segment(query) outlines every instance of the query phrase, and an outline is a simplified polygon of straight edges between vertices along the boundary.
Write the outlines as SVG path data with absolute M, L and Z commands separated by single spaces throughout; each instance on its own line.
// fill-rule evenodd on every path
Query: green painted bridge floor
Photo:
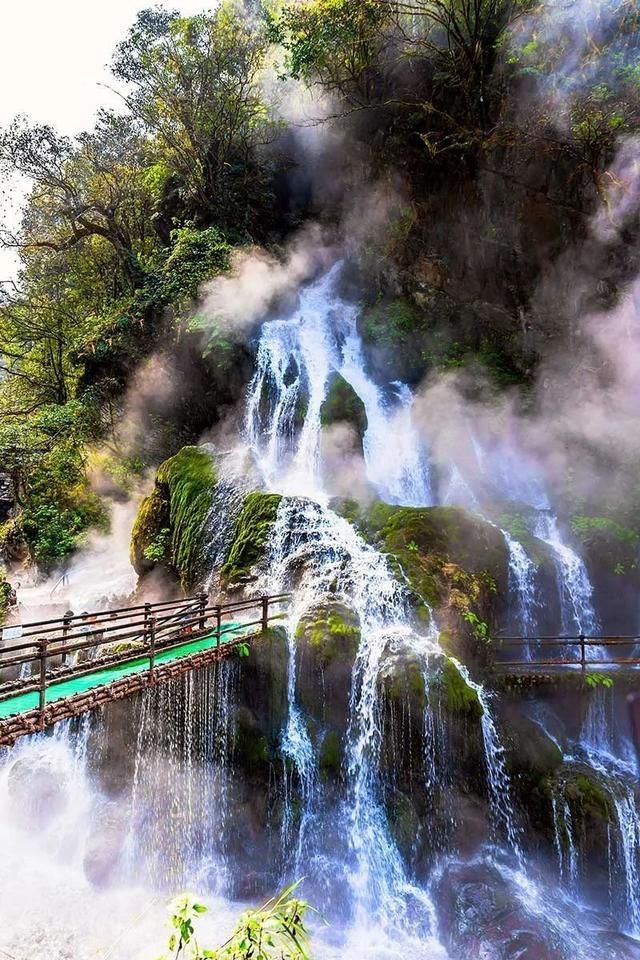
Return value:
M 46 702 L 50 703 L 63 698 L 73 696 L 149 669 L 149 657 L 139 657 L 129 661 L 125 661 L 87 674 L 58 681 L 47 687 Z M 156 653 L 155 662 L 157 666 L 184 658 L 215 646 L 215 632 L 206 636 L 166 650 L 161 650 Z M 33 691 L 16 695 L 0 702 L 0 720 L 37 708 L 39 704 L 39 691 Z M 243 624 L 229 622 L 223 625 L 221 633 L 221 645 L 238 639 L 250 630 L 255 631 L 255 626 L 243 629 Z

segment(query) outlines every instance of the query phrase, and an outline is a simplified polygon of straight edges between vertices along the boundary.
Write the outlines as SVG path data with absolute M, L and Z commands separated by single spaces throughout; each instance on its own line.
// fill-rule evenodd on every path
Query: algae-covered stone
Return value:
M 297 677 L 297 695 L 299 703 L 311 721 L 326 731 L 337 731 L 342 736 L 348 724 L 349 708 L 349 691 L 351 686 L 354 663 L 360 643 L 360 625 L 357 615 L 335 597 L 329 596 L 308 611 L 298 624 L 296 632 L 296 643 L 299 653 Z
M 485 662 L 493 623 L 497 620 L 498 606 L 508 604 L 508 554 L 504 538 L 498 528 L 464 509 L 455 507 L 438 507 L 418 508 L 394 506 L 377 501 L 364 510 L 357 510 L 352 502 L 344 501 L 344 512 L 359 528 L 365 537 L 389 555 L 391 564 L 396 567 L 399 579 L 409 584 L 415 594 L 417 614 L 426 615 L 426 603 L 437 611 L 442 643 L 448 651 L 466 662 L 476 659 Z
M 358 618 L 348 607 L 336 600 L 327 600 L 327 602 L 308 611 L 298 624 L 296 634 L 297 640 L 305 640 L 313 650 L 318 661 L 323 667 L 338 659 L 346 659 L 351 664 L 355 658 L 360 640 L 360 628 Z
M 214 462 L 208 451 L 201 447 L 184 447 L 173 457 L 161 464 L 156 473 L 154 489 L 142 502 L 133 528 L 131 542 L 131 562 L 140 576 L 159 565 L 178 577 L 182 586 L 187 589 L 195 585 L 205 572 L 204 567 L 207 521 L 217 477 Z
M 367 428 L 367 418 L 364 404 L 352 387 L 341 375 L 336 373 L 331 379 L 327 393 L 320 412 L 322 426 L 329 426 L 339 422 L 347 422 L 353 426 L 361 439 Z
M 221 571 L 222 578 L 227 583 L 235 583 L 251 575 L 252 571 L 264 557 L 268 546 L 268 540 L 274 524 L 281 499 L 281 495 L 254 492 L 247 495 L 234 527 L 230 549 Z
M 449 714 L 464 715 L 472 719 L 480 720 L 484 712 L 476 690 L 467 683 L 459 669 L 451 659 L 445 658 L 437 675 L 434 684 L 440 696 L 442 704 Z

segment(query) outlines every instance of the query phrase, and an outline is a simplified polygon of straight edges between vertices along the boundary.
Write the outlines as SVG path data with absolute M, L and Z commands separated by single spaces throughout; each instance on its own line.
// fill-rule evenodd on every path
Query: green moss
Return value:
M 323 739 L 320 751 L 319 763 L 322 774 L 327 777 L 337 777 L 340 773 L 343 756 L 343 749 L 341 740 L 339 734 L 334 730 L 330 730 L 326 734 Z
M 628 574 L 638 570 L 637 554 L 640 536 L 636 530 L 630 529 L 607 517 L 594 517 L 577 515 L 571 518 L 570 524 L 573 535 L 580 541 L 588 558 L 599 566 L 607 568 L 617 574 Z
M 448 658 L 443 661 L 440 673 L 435 682 L 439 688 L 443 703 L 449 713 L 467 716 L 474 719 L 480 719 L 484 713 L 476 691 L 468 685 L 454 662 Z
M 355 521 L 367 538 L 378 543 L 396 565 L 399 576 L 407 579 L 417 595 L 432 606 L 441 606 L 445 602 L 464 619 L 472 615 L 480 622 L 485 622 L 477 608 L 507 582 L 507 559 L 505 543 L 500 531 L 490 524 L 460 508 L 448 507 L 413 508 L 392 506 L 376 501 Z
M 612 821 L 612 810 L 610 797 L 602 787 L 584 774 L 577 774 L 567 785 L 567 794 L 571 800 L 580 804 L 585 814 L 608 822 Z
M 206 533 L 206 524 L 217 477 L 213 461 L 206 451 L 197 447 L 184 447 L 173 457 L 161 464 L 157 471 L 154 490 L 143 500 L 133 527 L 131 543 L 131 557 L 133 565 L 140 574 L 149 570 L 161 562 L 178 577 L 182 587 L 191 588 L 204 573 L 203 564 Z
M 331 380 L 327 394 L 320 411 L 322 426 L 329 426 L 338 422 L 346 422 L 351 424 L 356 430 L 359 436 L 362 438 L 367 428 L 367 419 L 364 404 L 347 381 L 340 374 L 334 374 Z
M 393 669 L 386 677 L 385 688 L 386 696 L 391 699 L 402 700 L 408 697 L 417 707 L 420 711 L 424 710 L 427 704 L 427 699 L 424 675 L 421 663 L 413 658 L 408 659 L 404 658 L 394 661 Z
M 281 499 L 280 495 L 255 492 L 247 495 L 235 524 L 231 546 L 226 561 L 221 570 L 222 577 L 228 583 L 247 575 L 251 570 L 264 556 L 268 538 L 274 524 Z
M 314 650 L 324 666 L 338 659 L 347 659 L 351 661 L 355 658 L 360 641 L 361 634 L 358 620 L 350 610 L 338 602 L 330 601 L 309 612 L 299 623 L 296 634 L 297 638 L 306 640 Z
M 364 314 L 363 321 L 363 335 L 368 341 L 387 348 L 402 347 L 407 336 L 412 334 L 426 327 L 426 315 L 417 309 L 415 305 L 406 299 L 398 299 L 390 301 L 379 303 Z

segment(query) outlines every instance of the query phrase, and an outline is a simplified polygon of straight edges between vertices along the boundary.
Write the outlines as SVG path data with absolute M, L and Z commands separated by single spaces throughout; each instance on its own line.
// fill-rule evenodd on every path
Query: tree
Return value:
M 21 229 L 17 234 L 3 229 L 0 238 L 3 245 L 17 247 L 29 257 L 41 251 L 63 253 L 92 238 L 102 238 L 115 254 L 116 264 L 127 287 L 132 290 L 141 283 L 145 273 L 140 260 L 154 242 L 151 220 L 153 198 L 144 182 L 144 144 L 133 121 L 102 112 L 95 130 L 74 140 L 58 135 L 50 126 L 32 126 L 20 117 L 0 134 L 0 166 L 25 177 L 32 182 L 33 188 L 24 211 Z
M 269 45 L 263 25 L 252 19 L 241 4 L 226 0 L 213 13 L 184 18 L 157 8 L 141 11 L 127 39 L 119 46 L 112 67 L 115 77 L 127 87 L 124 99 L 131 114 L 155 140 L 157 161 L 167 177 L 174 171 L 199 221 L 226 226 L 250 219 L 250 208 L 264 182 L 257 151 L 274 137 L 275 128 L 261 94 L 260 79 Z

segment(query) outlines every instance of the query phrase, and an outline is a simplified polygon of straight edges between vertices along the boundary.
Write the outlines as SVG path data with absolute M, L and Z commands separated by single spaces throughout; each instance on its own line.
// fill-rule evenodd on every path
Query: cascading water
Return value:
M 545 543 L 552 549 L 557 569 L 557 578 L 562 618 L 561 630 L 566 636 L 576 633 L 588 636 L 597 635 L 600 627 L 593 603 L 593 589 L 584 563 L 571 547 L 564 542 L 559 532 L 557 518 L 549 511 L 540 511 L 535 522 L 534 535 Z M 591 651 L 596 652 L 598 647 L 592 647 Z
M 574 891 L 578 874 L 578 852 L 576 847 L 571 810 L 564 792 L 552 794 L 552 804 L 554 828 L 554 843 L 558 860 L 559 877 L 561 882 L 565 882 L 569 890 Z
M 458 669 L 464 678 L 467 685 L 475 691 L 482 709 L 481 723 L 489 789 L 492 801 L 491 808 L 496 827 L 504 833 L 511 850 L 515 855 L 520 866 L 524 867 L 524 856 L 520 842 L 519 830 L 516 823 L 511 796 L 511 788 L 505 765 L 504 748 L 500 740 L 490 708 L 489 698 L 481 685 L 473 681 L 466 667 L 455 660 Z
M 622 925 L 633 937 L 640 938 L 640 813 L 638 799 L 639 784 L 637 759 L 627 736 L 618 732 L 612 691 L 598 686 L 590 695 L 590 701 L 580 737 L 579 752 L 599 775 L 611 799 L 616 815 L 614 827 L 617 846 L 617 862 L 624 879 L 624 896 L 617 912 L 622 913 Z
M 410 624 L 407 593 L 390 571 L 386 559 L 363 541 L 350 523 L 316 502 L 286 498 L 281 504 L 274 529 L 269 582 L 279 587 L 290 582 L 296 571 L 304 570 L 302 582 L 297 583 L 293 621 L 330 597 L 349 605 L 358 616 L 362 638 L 354 668 L 347 747 L 348 798 L 340 815 L 341 828 L 346 829 L 347 851 L 347 876 L 352 896 L 352 921 L 356 927 L 378 912 L 383 925 L 389 934 L 402 930 L 413 937 L 435 932 L 434 910 L 427 893 L 410 880 L 388 825 L 381 794 L 378 762 L 382 735 L 380 689 L 381 670 L 390 655 L 405 650 L 425 661 L 440 653 L 433 631 L 418 633 Z M 285 740 L 302 784 L 309 784 L 310 741 L 295 700 L 295 689 L 289 686 L 290 713 Z M 308 837 L 305 858 L 313 858 L 318 837 Z
M 174 889 L 189 885 L 224 892 L 229 880 L 224 843 L 228 822 L 230 787 L 231 721 L 230 710 L 233 702 L 234 662 L 228 661 L 212 666 L 198 675 L 188 674 L 182 680 L 150 689 L 142 694 L 124 862 L 125 877 L 143 877 L 155 887 Z
M 328 508 L 321 477 L 320 444 L 322 407 L 332 375 L 339 372 L 363 401 L 368 423 L 363 445 L 368 482 L 384 500 L 418 506 L 433 502 L 427 452 L 414 427 L 411 392 L 401 383 L 383 391 L 366 374 L 355 322 L 356 310 L 334 291 L 339 266 L 301 292 L 299 307 L 291 317 L 264 324 L 247 409 L 246 435 L 268 488 L 290 494 L 280 502 L 264 584 L 269 593 L 295 586 L 295 596 L 287 625 L 289 648 L 287 688 L 288 716 L 280 746 L 287 763 L 284 814 L 279 832 L 285 871 L 321 875 L 330 898 L 343 900 L 348 934 L 336 956 L 437 960 L 443 956 L 431 890 L 407 865 L 391 826 L 381 758 L 385 737 L 383 682 L 394 661 L 419 663 L 426 694 L 424 717 L 424 791 L 433 791 L 443 777 L 445 735 L 429 693 L 434 671 L 442 656 L 435 627 L 414 620 L 408 591 L 384 556 L 366 543 L 351 524 Z M 188 883 L 205 890 L 225 890 L 231 872 L 224 843 L 229 824 L 233 665 L 145 694 L 142 701 L 121 882 L 141 881 L 161 891 Z M 304 616 L 329 599 L 342 603 L 357 617 L 361 638 L 353 669 L 340 798 L 327 796 L 317 767 L 323 732 L 319 722 L 310 723 L 297 699 L 297 628 Z M 461 664 L 458 669 L 479 700 L 491 819 L 502 848 L 492 845 L 490 855 L 533 915 L 545 917 L 564 945 L 557 955 L 566 960 L 576 954 L 599 960 L 562 916 L 564 904 L 553 905 L 525 874 L 523 844 L 502 748 L 488 695 Z M 616 794 L 615 804 L 621 839 L 620 857 L 626 864 L 627 928 L 634 933 L 637 921 L 633 888 L 637 879 L 638 820 L 625 794 Z M 503 530 L 509 551 L 511 582 L 519 599 L 519 615 L 525 631 L 535 622 L 534 566 L 521 544 Z M 556 823 L 564 823 L 562 871 L 571 879 L 577 870 L 568 805 L 554 795 Z M 78 777 L 79 823 L 88 822 L 86 752 L 82 746 L 73 761 L 73 777 Z
M 263 326 L 257 352 L 256 371 L 249 389 L 246 423 L 246 435 L 268 486 L 284 493 L 324 498 L 319 475 L 321 412 L 331 374 L 340 374 L 352 387 L 363 403 L 367 419 L 363 450 L 368 479 L 383 499 L 393 503 L 423 505 L 432 502 L 426 449 L 412 423 L 410 391 L 402 384 L 394 384 L 395 402 L 386 399 L 381 390 L 366 374 L 360 341 L 356 328 L 357 306 L 342 299 L 335 288 L 342 267 L 339 261 L 331 270 L 300 292 L 299 305 L 290 317 L 267 322 Z

